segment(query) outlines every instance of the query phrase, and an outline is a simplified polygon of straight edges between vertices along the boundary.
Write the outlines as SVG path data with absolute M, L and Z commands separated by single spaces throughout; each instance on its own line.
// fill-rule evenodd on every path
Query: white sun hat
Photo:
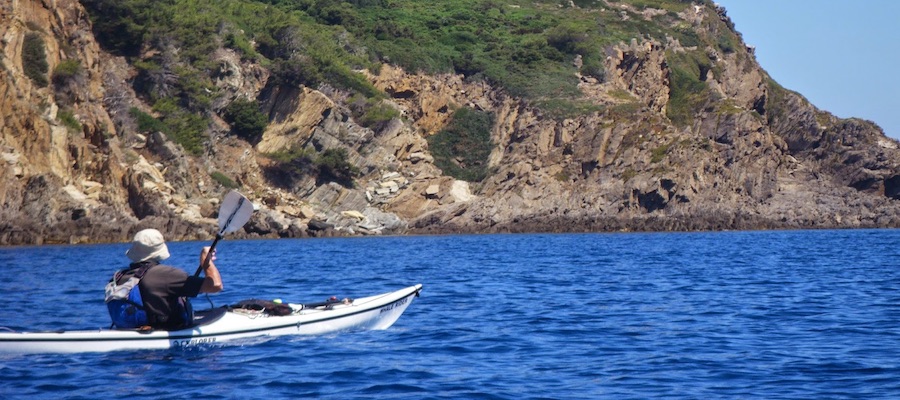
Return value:
M 134 263 L 152 260 L 161 261 L 167 259 L 170 255 L 162 235 L 157 229 L 146 229 L 136 233 L 133 239 L 131 248 L 125 253 Z

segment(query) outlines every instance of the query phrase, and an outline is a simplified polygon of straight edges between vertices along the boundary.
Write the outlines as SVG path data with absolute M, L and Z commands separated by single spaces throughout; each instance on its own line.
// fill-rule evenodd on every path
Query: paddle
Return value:
M 219 240 L 223 238 L 225 233 L 233 232 L 241 228 L 250 218 L 254 209 L 252 203 L 245 197 L 237 191 L 231 190 L 225 197 L 220 207 L 218 217 L 218 223 L 220 230 L 217 234 L 207 254 L 202 263 L 195 272 L 194 276 L 199 276 L 201 272 L 209 263 Z

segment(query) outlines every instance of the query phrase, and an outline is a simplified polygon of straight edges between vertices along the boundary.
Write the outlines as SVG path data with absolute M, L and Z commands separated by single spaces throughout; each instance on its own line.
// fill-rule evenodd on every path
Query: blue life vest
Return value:
M 118 281 L 122 276 L 125 271 L 118 271 L 110 282 L 106 285 L 106 297 L 105 299 L 112 322 L 114 327 L 121 329 L 131 329 L 141 327 L 149 324 L 148 318 L 141 297 L 139 286 L 139 281 L 147 271 L 156 264 L 143 266 L 138 269 L 133 276 L 120 285 Z

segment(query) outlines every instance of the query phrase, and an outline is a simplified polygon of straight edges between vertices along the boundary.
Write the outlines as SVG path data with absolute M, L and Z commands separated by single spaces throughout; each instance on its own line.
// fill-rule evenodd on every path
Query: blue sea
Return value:
M 166 399 L 644 399 L 900 399 L 900 230 L 820 231 L 478 235 L 260 240 L 225 240 L 219 243 L 217 263 L 225 281 L 225 292 L 193 301 L 196 309 L 229 304 L 246 298 L 281 299 L 292 302 L 319 301 L 331 296 L 361 297 L 422 283 L 424 290 L 392 328 L 382 331 L 347 332 L 314 337 L 280 337 L 264 341 L 188 349 L 64 355 L 0 356 L 0 399 L 101 399 L 137 396 Z M 0 325 L 17 330 L 97 329 L 108 325 L 102 289 L 115 270 L 126 266 L 125 244 L 0 248 Z M 172 264 L 194 272 L 202 242 L 170 243 Z

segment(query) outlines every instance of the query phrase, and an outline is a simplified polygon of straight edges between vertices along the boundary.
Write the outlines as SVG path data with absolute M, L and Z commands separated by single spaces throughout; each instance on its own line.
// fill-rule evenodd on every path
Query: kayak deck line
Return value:
M 180 347 L 208 343 L 216 343 L 243 338 L 266 336 L 323 334 L 350 329 L 386 329 L 395 322 L 415 297 L 419 296 L 422 286 L 418 284 L 396 291 L 357 299 L 349 304 L 337 304 L 327 309 L 303 308 L 294 313 L 282 316 L 278 315 L 262 314 L 251 316 L 226 310 L 219 316 L 214 316 L 212 321 L 177 331 L 160 331 L 141 332 L 134 330 L 118 330 L 108 329 L 65 331 L 18 332 L 12 333 L 0 331 L 0 353 L 63 353 L 136 349 L 150 349 Z M 222 307 L 198 312 L 217 312 Z M 62 347 L 69 343 L 74 348 Z

